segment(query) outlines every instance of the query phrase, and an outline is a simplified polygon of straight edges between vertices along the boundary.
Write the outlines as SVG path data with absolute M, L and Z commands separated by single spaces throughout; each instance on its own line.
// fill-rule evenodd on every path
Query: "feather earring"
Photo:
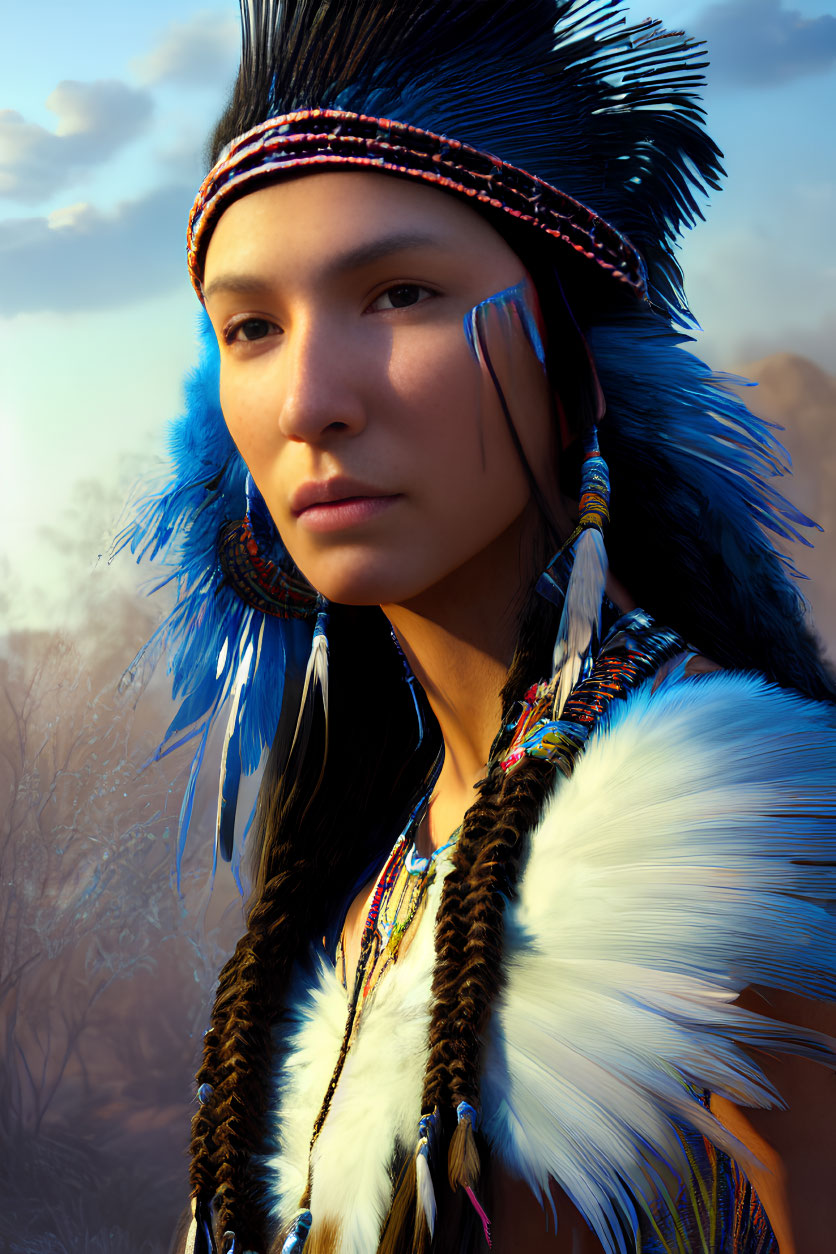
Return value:
M 329 619 L 328 611 L 324 609 L 317 614 L 303 686 L 298 716 L 291 744 L 290 753 L 292 754 L 302 725 L 309 698 L 313 694 L 314 688 L 318 686 L 322 701 L 325 720 L 325 739 L 327 745 L 328 725 L 328 656 L 329 650 L 327 634 Z
M 593 426 L 585 437 L 578 524 L 564 549 L 572 555 L 572 564 L 553 654 L 552 682 L 555 686 L 553 717 L 559 719 L 569 694 L 591 665 L 594 648 L 600 634 L 601 608 L 605 588 L 608 564 L 603 532 L 609 518 L 609 471 L 598 444 L 597 428 Z

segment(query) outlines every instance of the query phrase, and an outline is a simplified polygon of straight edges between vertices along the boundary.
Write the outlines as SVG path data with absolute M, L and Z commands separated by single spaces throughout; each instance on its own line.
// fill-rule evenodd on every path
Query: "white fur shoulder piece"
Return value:
M 825 1054 L 825 1043 L 744 1011 L 733 1004 L 737 992 L 753 982 L 822 997 L 836 997 L 836 927 L 827 905 L 836 895 L 836 842 L 836 723 L 834 713 L 745 675 L 720 673 L 691 680 L 670 678 L 652 695 L 648 684 L 632 695 L 592 737 L 571 778 L 560 784 L 532 838 L 517 897 L 506 912 L 506 986 L 494 1009 L 486 1042 L 482 1086 L 483 1129 L 499 1159 L 545 1199 L 550 1177 L 574 1200 L 608 1251 L 626 1251 L 622 1234 L 660 1159 L 677 1166 L 681 1150 L 675 1120 L 704 1128 L 721 1145 L 723 1134 L 685 1086 L 708 1089 L 747 1105 L 771 1105 L 778 1097 L 740 1047 L 751 1043 Z M 426 1050 L 432 959 L 432 920 L 441 888 L 438 875 L 420 931 L 401 962 L 388 971 L 365 1014 L 315 1151 L 311 1207 L 315 1223 L 336 1223 L 339 1254 L 373 1253 L 390 1199 L 388 1168 L 395 1144 L 415 1145 Z M 277 1050 L 274 1150 L 263 1162 L 275 1219 L 287 1224 L 304 1190 L 311 1130 L 337 1057 L 346 1016 L 346 994 L 326 963 L 295 999 L 293 1021 Z
M 607 1249 L 620 1249 L 616 1211 L 631 1218 L 631 1197 L 646 1194 L 654 1153 L 676 1166 L 681 1150 L 669 1118 L 704 1127 L 716 1142 L 723 1139 L 719 1128 L 684 1089 L 683 1081 L 749 1105 L 771 1105 L 777 1097 L 738 1046 L 744 1042 L 792 1047 L 798 1035 L 731 1005 L 736 993 L 753 982 L 831 998 L 836 990 L 836 928 L 824 901 L 836 898 L 836 871 L 810 862 L 836 860 L 836 739 L 833 713 L 744 675 L 719 673 L 640 689 L 594 737 L 571 777 L 558 789 L 533 837 L 517 900 L 507 917 L 508 984 L 492 1018 L 482 1089 L 487 1134 L 500 1157 L 540 1195 L 552 1176 L 581 1209 Z

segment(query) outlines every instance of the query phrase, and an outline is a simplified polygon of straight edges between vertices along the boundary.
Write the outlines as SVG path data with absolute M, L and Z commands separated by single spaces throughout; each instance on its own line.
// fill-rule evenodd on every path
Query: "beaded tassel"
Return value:
M 578 524 L 570 543 L 574 558 L 554 649 L 552 675 L 556 682 L 553 717 L 559 719 L 570 693 L 582 675 L 600 631 L 601 605 L 605 588 L 608 565 L 603 533 L 609 518 L 609 472 L 598 445 L 597 429 L 593 427 L 586 436 L 581 481 Z
M 478 1112 L 469 1103 L 462 1101 L 456 1108 L 457 1126 L 451 1142 L 448 1160 L 449 1177 L 451 1186 L 454 1190 L 460 1186 L 464 1189 L 481 1222 L 486 1243 L 491 1248 L 491 1227 L 489 1218 L 477 1199 L 474 1187 L 478 1180 L 480 1172 L 480 1159 L 474 1136 L 479 1120 Z
M 312 1215 L 310 1210 L 302 1209 L 298 1213 L 290 1230 L 282 1246 L 282 1254 L 300 1254 L 306 1243 L 312 1225 Z
M 432 1164 L 435 1158 L 439 1115 L 437 1107 L 431 1115 L 423 1115 L 419 1123 L 419 1137 L 415 1153 L 416 1188 L 415 1239 L 413 1248 L 420 1250 L 433 1239 L 437 1209 L 432 1174 Z

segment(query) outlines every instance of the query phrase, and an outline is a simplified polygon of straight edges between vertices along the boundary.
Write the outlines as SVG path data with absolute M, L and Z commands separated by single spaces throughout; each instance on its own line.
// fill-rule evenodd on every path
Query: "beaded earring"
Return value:
M 553 653 L 552 679 L 555 684 L 553 717 L 558 720 L 570 693 L 589 668 L 600 636 L 601 612 L 608 568 L 608 562 L 604 539 L 604 529 L 609 520 L 609 502 L 610 488 L 608 467 L 600 452 L 597 428 L 592 426 L 584 438 L 584 455 L 582 465 L 578 524 L 557 557 L 567 559 L 571 566 Z
M 226 524 L 218 536 L 218 560 L 226 580 L 244 602 L 263 613 L 285 618 L 305 618 L 315 615 L 323 606 L 323 599 L 303 577 L 285 550 L 262 496 L 248 472 L 245 484 L 246 511 L 242 519 Z

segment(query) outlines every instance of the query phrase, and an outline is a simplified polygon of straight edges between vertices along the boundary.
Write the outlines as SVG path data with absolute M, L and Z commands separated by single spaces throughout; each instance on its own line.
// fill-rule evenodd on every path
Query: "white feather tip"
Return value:
M 433 1236 L 437 1209 L 432 1178 L 426 1154 L 422 1145 L 416 1155 L 416 1185 L 418 1200 L 425 1216 L 430 1237 Z
M 608 567 L 608 562 L 603 536 L 597 527 L 588 527 L 582 531 L 575 544 L 574 558 L 553 654 L 553 679 L 558 678 L 555 699 L 555 717 L 560 718 L 564 706 L 581 673 L 583 662 L 600 627 L 601 603 L 603 598 Z

